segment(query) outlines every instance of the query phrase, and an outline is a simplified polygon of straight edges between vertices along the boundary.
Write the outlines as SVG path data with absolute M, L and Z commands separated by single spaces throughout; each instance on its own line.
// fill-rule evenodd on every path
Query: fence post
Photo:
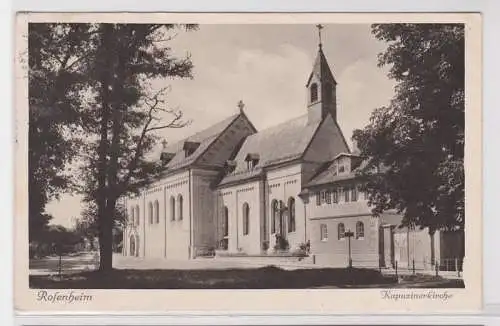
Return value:
M 415 261 L 413 258 L 412 263 L 412 270 L 414 276 L 415 274 Z
M 457 273 L 458 277 L 460 277 L 460 272 L 458 258 L 455 258 L 455 266 Z
M 395 264 L 395 270 L 396 278 L 398 278 L 398 262 L 396 259 Z
M 58 275 L 60 279 L 62 276 L 62 254 L 60 251 L 59 255 L 58 264 Z

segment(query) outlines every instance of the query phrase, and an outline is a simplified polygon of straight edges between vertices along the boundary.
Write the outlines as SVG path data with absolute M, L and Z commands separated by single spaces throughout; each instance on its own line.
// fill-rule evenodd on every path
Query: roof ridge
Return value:
M 221 120 L 205 128 L 179 140 L 170 145 L 165 148 L 166 153 L 170 149 L 174 149 L 176 152 L 178 149 L 180 144 L 182 144 L 191 138 L 195 138 L 196 136 L 200 135 L 214 127 L 225 122 L 229 124 L 237 118 L 241 113 L 236 113 Z M 207 139 L 215 136 L 221 132 L 223 131 L 221 129 L 217 132 L 215 131 L 209 135 L 207 135 L 202 139 Z

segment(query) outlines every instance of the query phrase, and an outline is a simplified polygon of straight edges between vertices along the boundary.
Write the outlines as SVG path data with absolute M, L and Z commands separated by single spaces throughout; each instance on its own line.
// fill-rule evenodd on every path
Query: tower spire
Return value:
M 319 45 L 320 50 L 322 47 L 322 45 L 321 30 L 325 27 L 321 24 L 317 24 L 316 26 L 318 29 Z

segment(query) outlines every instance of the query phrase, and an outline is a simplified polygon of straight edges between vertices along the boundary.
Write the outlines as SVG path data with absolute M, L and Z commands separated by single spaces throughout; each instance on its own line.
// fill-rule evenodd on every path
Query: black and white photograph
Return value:
M 172 21 L 136 22 L 28 21 L 23 37 L 28 48 L 20 54 L 28 106 L 25 130 L 27 166 L 25 208 L 26 250 L 15 252 L 27 261 L 29 286 L 38 301 L 54 300 L 52 289 L 219 290 L 276 290 L 280 289 L 339 290 L 377 289 L 378 296 L 402 295 L 404 289 L 428 289 L 421 297 L 451 295 L 443 290 L 468 290 L 469 253 L 480 253 L 480 238 L 467 241 L 470 219 L 481 222 L 480 210 L 467 215 L 466 184 L 481 174 L 466 169 L 467 118 L 480 114 L 481 108 L 468 105 L 466 50 L 467 23 L 458 21 L 334 22 L 318 19 L 299 23 L 279 22 L 255 23 Z M 75 302 L 88 300 L 79 290 L 73 294 Z

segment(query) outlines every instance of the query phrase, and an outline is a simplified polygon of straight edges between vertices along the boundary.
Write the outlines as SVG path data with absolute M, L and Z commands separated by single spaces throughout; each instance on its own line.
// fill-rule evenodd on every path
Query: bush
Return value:
M 287 239 L 282 236 L 278 234 L 276 236 L 276 243 L 274 247 L 274 250 L 277 251 L 285 251 L 289 249 L 289 243 Z

